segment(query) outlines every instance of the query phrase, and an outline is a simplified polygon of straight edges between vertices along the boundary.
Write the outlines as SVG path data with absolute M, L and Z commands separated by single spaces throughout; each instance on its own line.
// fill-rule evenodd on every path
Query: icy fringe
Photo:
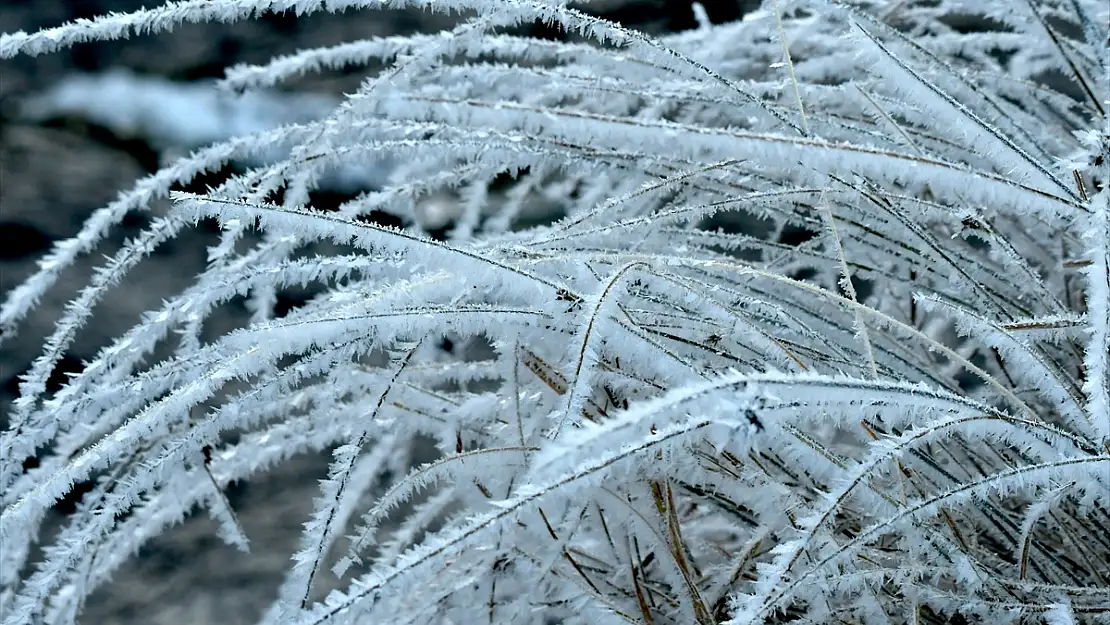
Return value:
M 213 145 L 160 171 L 91 216 L 79 236 L 56 246 L 0 309 L 1 341 L 11 337 L 66 266 L 85 262 L 115 224 L 208 169 L 280 146 L 292 147 L 289 159 L 232 177 L 203 196 L 175 193 L 173 207 L 102 266 L 70 305 L 22 383 L 0 443 L 0 611 L 4 625 L 73 623 L 86 597 L 144 543 L 200 506 L 219 522 L 223 539 L 245 550 L 249 543 L 221 490 L 303 451 L 330 449 L 335 456 L 278 599 L 261 623 L 568 624 L 942 623 L 959 614 L 968 622 L 1110 623 L 1110 190 L 1108 5 L 1100 0 L 776 1 L 742 21 L 654 39 L 564 5 L 520 0 L 407 2 L 195 0 L 0 38 L 0 56 L 51 53 L 80 42 L 164 31 L 186 21 L 233 21 L 276 10 L 312 11 L 405 6 L 473 14 L 451 32 L 360 41 L 230 70 L 221 87 L 233 92 L 275 85 L 292 76 L 384 60 L 393 63 L 324 119 Z M 197 281 L 105 348 L 58 392 L 46 393 L 46 380 L 100 300 L 155 247 L 207 217 L 220 220 L 224 235 Z M 400 162 L 389 184 L 326 213 L 306 205 L 316 180 L 345 163 Z M 48 509 L 80 481 L 96 484 L 36 562 L 30 562 Z M 443 237 L 421 231 L 413 207 L 422 197 L 445 191 L 458 197 L 459 215 Z M 218 306 L 242 295 L 255 307 L 251 325 L 207 341 L 201 325 Z M 305 284 L 326 286 L 324 293 L 279 319 L 270 313 L 277 291 Z M 508 35 L 506 28 L 539 20 L 579 35 L 569 44 Z M 413 469 L 408 459 L 417 436 L 439 442 L 438 460 Z M 551 222 L 528 226 L 520 217 L 541 200 L 561 211 Z M 409 226 L 399 231 L 362 219 L 373 210 L 397 215 Z M 353 574 L 344 590 L 320 599 L 324 576 Z M 342 244 L 330 256 L 299 253 L 319 240 Z M 437 350 L 442 335 L 485 350 Z

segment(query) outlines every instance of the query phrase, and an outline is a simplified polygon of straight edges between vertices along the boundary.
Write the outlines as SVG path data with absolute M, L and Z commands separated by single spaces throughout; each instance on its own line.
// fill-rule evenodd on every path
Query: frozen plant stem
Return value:
M 783 57 L 788 70 L 798 111 L 803 136 L 809 136 L 810 132 L 802 99 L 799 85 L 790 51 L 787 37 L 783 22 L 781 13 L 778 6 L 778 0 L 771 0 L 771 3 L 782 48 Z

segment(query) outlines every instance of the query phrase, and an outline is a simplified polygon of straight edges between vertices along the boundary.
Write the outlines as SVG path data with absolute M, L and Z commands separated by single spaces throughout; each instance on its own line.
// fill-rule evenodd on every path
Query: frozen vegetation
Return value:
M 54 247 L 0 306 L 1 341 L 14 336 L 67 266 L 96 265 L 22 380 L 0 441 L 0 614 L 5 625 L 79 622 L 82 602 L 143 544 L 190 513 L 211 515 L 230 545 L 251 546 L 223 491 L 306 450 L 328 450 L 333 460 L 266 624 L 753 625 L 763 623 L 1110 623 L 1110 121 L 1110 6 L 1103 0 L 773 0 L 738 22 L 700 28 L 657 39 L 589 15 L 589 7 L 538 0 L 433 0 L 387 4 L 462 14 L 453 31 L 364 40 L 226 70 L 219 97 L 270 89 L 297 75 L 388 62 L 337 105 L 269 127 L 250 124 L 171 163 L 92 213 L 79 235 Z M 221 228 L 204 273 L 108 345 L 54 393 L 46 380 L 99 301 L 161 244 L 204 220 Z M 370 1 L 187 0 L 0 39 L 0 57 L 54 53 L 80 42 L 163 32 L 184 22 L 245 20 L 267 11 L 374 10 Z M 381 184 L 329 211 L 313 209 L 309 194 L 336 172 L 381 165 Z M 106 261 L 96 247 L 130 211 L 151 211 L 167 195 L 174 202 Z M 211 338 L 203 332 L 212 311 L 245 296 L 251 323 Z M 54 502 L 89 479 L 95 483 L 57 534 L 42 524 Z M 182 185 L 230 161 L 256 163 L 201 194 L 181 192 Z M 449 227 L 431 231 L 418 212 L 428 197 L 451 198 Z M 314 284 L 322 294 L 285 314 L 273 313 L 279 291 Z M 525 38 L 516 27 L 541 21 L 568 35 L 560 40 Z M 413 467 L 412 449 L 426 438 L 437 444 L 436 461 Z M 390 214 L 404 229 L 379 225 Z

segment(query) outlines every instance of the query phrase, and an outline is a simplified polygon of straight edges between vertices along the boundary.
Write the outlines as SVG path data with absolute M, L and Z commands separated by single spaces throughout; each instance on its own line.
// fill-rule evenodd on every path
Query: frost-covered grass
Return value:
M 331 449 L 334 460 L 268 623 L 644 623 L 813 623 L 1110 622 L 1110 283 L 1110 48 L 1103 0 L 774 1 L 741 22 L 654 39 L 560 4 L 517 0 L 390 3 L 473 14 L 451 32 L 360 41 L 230 70 L 220 87 L 231 92 L 270 87 L 291 76 L 383 59 L 395 61 L 322 119 L 237 137 L 180 159 L 93 214 L 78 237 L 58 245 L 0 308 L 4 341 L 67 266 L 82 262 L 115 223 L 208 169 L 282 146 L 288 158 L 232 177 L 204 195 L 173 192 L 174 208 L 102 266 L 68 309 L 25 378 L 1 440 L 0 609 L 5 625 L 72 622 L 82 603 L 135 549 L 198 504 L 220 523 L 222 538 L 245 549 L 249 543 L 220 489 L 308 449 Z M 97 302 L 156 246 L 207 217 L 220 220 L 223 237 L 194 286 L 168 300 L 51 395 L 45 381 Z M 50 53 L 81 41 L 163 31 L 185 21 L 232 21 L 270 9 L 374 8 L 373 2 L 193 0 L 0 39 L 0 56 Z M 318 180 L 336 167 L 387 161 L 395 164 L 388 184 L 326 213 L 305 205 Z M 98 480 L 39 562 L 26 566 L 48 508 L 77 482 Z M 413 211 L 421 198 L 448 190 L 458 201 L 458 217 L 443 238 L 428 237 Z M 206 342 L 203 322 L 217 306 L 244 295 L 255 313 L 250 325 Z M 279 290 L 302 283 L 327 286 L 323 295 L 277 319 L 271 312 Z M 514 37 L 505 29 L 538 19 L 579 34 L 568 43 Z M 423 435 L 439 441 L 440 459 L 409 471 L 412 442 Z M 347 589 L 314 601 L 323 577 L 351 572 Z M 549 223 L 519 218 L 541 200 L 560 210 Z M 412 225 L 399 231 L 358 218 L 375 210 Z M 344 244 L 326 257 L 297 251 L 319 239 Z M 440 350 L 442 335 L 470 349 Z

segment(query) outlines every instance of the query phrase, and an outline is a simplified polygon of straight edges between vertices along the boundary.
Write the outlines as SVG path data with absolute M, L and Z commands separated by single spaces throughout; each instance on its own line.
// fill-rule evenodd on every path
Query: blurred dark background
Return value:
M 364 11 L 295 17 L 292 13 L 269 15 L 244 23 L 185 25 L 171 33 L 116 42 L 83 44 L 56 54 L 0 61 L 0 297 L 33 272 L 36 262 L 55 242 L 73 236 L 92 211 L 110 202 L 117 193 L 158 168 L 164 147 L 78 114 L 34 116 L 33 122 L 19 104 L 77 73 L 98 73 L 125 68 L 138 75 L 183 82 L 223 77 L 223 68 L 239 63 L 261 63 L 273 56 L 362 38 L 436 30 L 451 26 L 452 18 L 414 11 Z M 233 486 L 228 494 L 252 542 L 252 554 L 242 555 L 218 541 L 213 524 L 201 514 L 150 544 L 89 602 L 82 623 L 98 625 L 137 624 L 195 625 L 252 623 L 274 597 L 310 507 L 316 481 L 326 475 L 327 457 L 304 457 L 244 485 Z M 126 331 L 144 310 L 157 306 L 161 298 L 184 288 L 205 265 L 205 245 L 215 241 L 215 233 L 201 228 L 164 246 L 98 306 L 91 324 L 83 330 L 50 379 L 53 389 L 112 337 Z M 88 279 L 88 268 L 75 268 L 47 294 L 15 336 L 0 344 L 0 426 L 6 423 L 7 408 L 18 393 L 18 375 L 27 369 L 64 305 Z M 76 19 L 139 9 L 152 0 L 0 0 L 0 32 L 33 31 Z M 589 11 L 656 35 L 697 26 L 689 0 L 600 0 L 588 6 Z M 366 69 L 361 67 L 355 73 L 305 77 L 287 85 L 288 89 L 336 94 L 355 90 Z M 754 0 L 702 0 L 707 13 L 715 24 L 737 19 Z M 149 223 L 145 214 L 130 215 L 103 248 L 90 257 L 96 263 Z M 85 490 L 80 484 L 57 508 L 50 524 L 56 528 Z M 241 323 L 247 309 L 231 305 L 213 323 L 216 327 Z M 539 24 L 521 30 L 552 39 L 562 34 Z M 200 191 L 209 179 L 197 182 Z

